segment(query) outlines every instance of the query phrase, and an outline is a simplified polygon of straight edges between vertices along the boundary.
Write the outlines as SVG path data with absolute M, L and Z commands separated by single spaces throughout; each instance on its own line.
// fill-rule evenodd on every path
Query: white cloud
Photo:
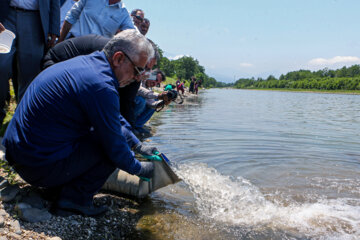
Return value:
M 239 66 L 243 68 L 249 68 L 255 66 L 253 64 L 249 63 L 240 63 Z
M 309 61 L 309 65 L 316 66 L 330 66 L 340 64 L 358 64 L 360 63 L 360 59 L 359 57 L 351 56 L 338 56 L 331 58 L 327 59 L 323 58 L 316 58 Z
M 177 55 L 173 57 L 168 57 L 170 61 L 171 60 L 177 60 L 185 56 L 189 56 L 187 55 L 180 54 L 182 55 Z

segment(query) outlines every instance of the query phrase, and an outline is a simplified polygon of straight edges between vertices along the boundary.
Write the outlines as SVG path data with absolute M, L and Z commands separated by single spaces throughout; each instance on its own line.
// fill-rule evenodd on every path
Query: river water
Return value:
M 219 89 L 204 90 L 196 97 L 188 101 L 189 105 L 171 105 L 162 113 L 155 116 L 151 123 L 152 127 L 156 129 L 156 134 L 149 140 L 170 158 L 174 164 L 174 169 L 183 181 L 155 192 L 141 205 L 147 212 L 138 225 L 139 230 L 146 229 L 149 238 L 158 239 L 360 239 L 360 95 L 350 95 Z

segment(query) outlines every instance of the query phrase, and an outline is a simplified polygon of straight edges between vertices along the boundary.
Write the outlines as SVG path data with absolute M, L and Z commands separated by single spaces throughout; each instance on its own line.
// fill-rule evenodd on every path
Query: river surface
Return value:
M 157 132 L 149 140 L 172 160 L 176 172 L 184 181 L 155 192 L 142 205 L 148 212 L 138 224 L 138 229 L 146 229 L 149 238 L 158 239 L 360 239 L 360 95 L 350 95 L 220 89 L 204 90 L 198 96 L 188 101 L 188 105 L 171 105 L 160 114 L 156 115 L 150 124 Z

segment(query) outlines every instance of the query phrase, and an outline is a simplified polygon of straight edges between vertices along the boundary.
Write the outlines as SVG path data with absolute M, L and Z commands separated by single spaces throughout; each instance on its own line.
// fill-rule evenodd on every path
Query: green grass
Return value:
M 166 81 L 163 82 L 164 85 L 171 84 L 176 85 L 176 81 L 178 80 L 174 79 L 176 78 L 166 77 Z
M 7 111 L 6 116 L 3 121 L 3 124 L 0 130 L 0 136 L 3 136 L 9 123 L 13 116 L 17 105 L 16 102 L 14 90 L 12 85 L 12 81 L 10 79 L 10 101 L 8 106 L 7 107 Z
M 166 77 L 166 81 L 163 82 L 164 86 L 168 84 L 172 84 L 176 86 L 176 83 L 177 79 L 172 77 Z M 185 81 L 185 87 L 189 88 L 190 83 L 189 81 Z M 181 81 L 183 81 L 182 79 Z
M 6 178 L 11 185 L 18 183 L 16 180 L 17 174 L 14 170 L 8 163 L 6 160 L 0 160 L 0 167 L 5 174 L 6 174 Z

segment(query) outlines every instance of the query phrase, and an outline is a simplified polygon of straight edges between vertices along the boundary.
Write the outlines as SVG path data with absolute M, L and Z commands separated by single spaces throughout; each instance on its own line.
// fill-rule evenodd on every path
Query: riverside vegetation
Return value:
M 236 81 L 233 85 L 233 87 L 241 89 L 275 89 L 298 90 L 315 90 L 324 91 L 347 92 L 360 94 L 360 65 L 354 65 L 350 67 L 346 67 L 336 70 L 331 70 L 327 68 L 316 71 L 302 70 L 290 72 L 284 75 L 281 75 L 278 79 L 271 75 L 267 79 L 257 78 L 259 79 L 252 78 L 248 79 L 246 78 L 242 78 Z
M 163 56 L 163 51 L 158 47 L 160 55 L 160 59 L 158 63 L 158 67 L 164 72 L 166 76 L 172 78 L 177 79 L 177 77 L 181 78 L 182 80 L 186 80 L 185 86 L 189 87 L 191 76 L 195 76 L 197 80 L 201 81 L 201 87 L 208 88 L 221 87 L 225 87 L 230 85 L 222 82 L 218 82 L 215 78 L 208 76 L 205 72 L 205 68 L 199 64 L 199 61 L 190 56 L 184 56 L 180 58 L 175 60 L 171 60 Z

